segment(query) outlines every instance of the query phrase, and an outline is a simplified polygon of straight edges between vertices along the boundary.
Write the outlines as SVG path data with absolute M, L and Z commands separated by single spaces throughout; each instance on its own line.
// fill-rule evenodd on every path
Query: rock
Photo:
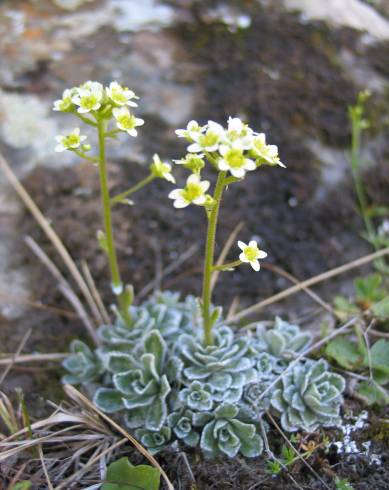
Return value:
M 377 12 L 374 8 L 359 0 L 325 0 L 283 0 L 286 8 L 292 10 L 296 9 L 301 11 L 307 20 L 325 20 L 335 26 L 347 26 L 359 30 L 365 31 L 375 38 L 380 40 L 389 39 L 389 21 Z

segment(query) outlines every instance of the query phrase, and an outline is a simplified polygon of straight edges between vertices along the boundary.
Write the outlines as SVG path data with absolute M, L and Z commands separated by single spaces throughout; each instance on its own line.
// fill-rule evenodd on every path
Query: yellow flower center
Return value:
M 252 261 L 256 259 L 257 258 L 258 250 L 256 247 L 251 247 L 249 246 L 245 248 L 244 253 L 244 254 L 249 261 Z

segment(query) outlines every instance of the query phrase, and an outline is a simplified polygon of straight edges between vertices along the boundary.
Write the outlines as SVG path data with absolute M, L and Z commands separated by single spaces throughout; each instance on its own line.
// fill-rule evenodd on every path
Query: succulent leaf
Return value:
M 314 431 L 320 426 L 326 427 L 340 424 L 339 408 L 342 402 L 342 393 L 345 387 L 345 381 L 340 375 L 328 372 L 328 366 L 324 360 L 316 361 L 309 361 L 299 363 L 283 376 L 272 395 L 271 402 L 272 407 L 281 415 L 281 424 L 284 430 L 291 432 L 301 429 L 310 432 Z

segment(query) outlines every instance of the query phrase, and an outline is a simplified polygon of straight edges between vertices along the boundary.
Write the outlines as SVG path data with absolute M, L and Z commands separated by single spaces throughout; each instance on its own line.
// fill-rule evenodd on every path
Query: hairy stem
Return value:
M 237 260 L 225 264 L 214 266 L 212 267 L 212 271 L 223 271 L 230 270 L 242 264 L 242 262 L 241 260 Z
M 98 127 L 99 151 L 99 172 L 101 192 L 104 223 L 106 240 L 106 250 L 111 274 L 112 284 L 114 291 L 121 291 L 118 296 L 120 311 L 126 323 L 130 323 L 130 315 L 128 311 L 128 307 L 124 290 L 119 271 L 116 250 L 114 241 L 109 190 L 108 183 L 107 168 L 105 154 L 105 129 L 103 120 L 98 120 Z
M 128 197 L 136 192 L 148 184 L 156 178 L 154 175 L 150 174 L 145 178 L 140 181 L 135 185 L 129 189 L 118 195 L 113 197 L 111 200 L 111 205 L 113 205 L 120 202 L 127 197 Z
M 216 230 L 219 211 L 222 195 L 224 187 L 224 183 L 226 172 L 220 172 L 217 181 L 213 198 L 214 200 L 214 205 L 208 217 L 208 225 L 205 249 L 205 254 L 203 282 L 202 304 L 204 327 L 204 341 L 206 345 L 212 345 L 213 343 L 211 315 L 211 296 L 212 292 L 211 285 L 211 281 L 214 257 Z

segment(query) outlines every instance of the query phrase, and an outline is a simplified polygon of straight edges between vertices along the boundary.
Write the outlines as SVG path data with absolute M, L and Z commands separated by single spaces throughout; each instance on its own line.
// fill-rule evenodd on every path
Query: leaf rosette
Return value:
M 224 401 L 232 403 L 238 401 L 241 397 L 243 388 L 247 383 L 256 378 L 256 373 L 253 367 L 255 361 L 247 355 L 249 346 L 249 337 L 236 337 L 229 327 L 223 326 L 215 329 L 214 345 L 204 346 L 199 337 L 184 334 L 180 336 L 176 347 L 185 367 L 183 372 L 186 382 L 197 381 L 208 384 L 212 389 L 212 399 L 219 402 Z
M 179 379 L 182 363 L 179 359 L 173 356 L 168 359 L 168 349 L 161 335 L 157 330 L 153 330 L 146 337 L 143 348 L 144 352 L 138 363 L 134 365 L 134 358 L 129 354 L 112 352 L 108 362 L 112 372 L 118 369 L 112 378 L 114 389 L 101 387 L 95 392 L 94 403 L 101 409 L 109 413 L 125 409 L 126 411 L 125 418 L 127 425 L 131 428 L 143 427 L 150 431 L 159 431 L 165 423 L 168 413 L 167 398 L 172 388 L 170 384 Z M 123 370 L 127 366 L 127 370 Z
M 309 360 L 298 364 L 283 375 L 271 399 L 271 405 L 281 416 L 281 425 L 287 432 L 293 432 L 300 429 L 311 432 L 320 427 L 340 426 L 341 420 L 339 413 L 341 404 L 343 400 L 342 393 L 345 388 L 345 381 L 342 376 L 328 371 L 328 365 L 324 360 L 314 361 Z
M 243 422 L 238 418 L 239 408 L 233 404 L 223 403 L 216 408 L 212 413 L 206 412 L 194 414 L 193 419 L 195 425 L 204 426 L 201 436 L 200 442 L 200 446 L 204 454 L 208 458 L 213 458 L 222 455 L 226 455 L 231 458 L 236 456 L 239 452 L 246 457 L 255 457 L 261 454 L 263 449 L 263 441 L 259 434 L 257 434 L 255 425 Z
M 63 382 L 71 384 L 79 384 L 83 383 L 88 384 L 97 380 L 102 374 L 104 370 L 103 364 L 97 355 L 91 351 L 91 349 L 83 342 L 79 340 L 74 340 L 70 345 L 70 356 L 65 359 L 62 366 L 70 373 L 63 377 Z
M 276 317 L 273 328 L 267 330 L 263 324 L 259 323 L 252 343 L 252 348 L 257 352 L 267 352 L 272 355 L 281 358 L 290 358 L 291 354 L 300 353 L 304 351 L 311 342 L 312 338 L 310 334 L 305 332 L 302 332 L 299 326 L 286 322 L 279 317 Z

